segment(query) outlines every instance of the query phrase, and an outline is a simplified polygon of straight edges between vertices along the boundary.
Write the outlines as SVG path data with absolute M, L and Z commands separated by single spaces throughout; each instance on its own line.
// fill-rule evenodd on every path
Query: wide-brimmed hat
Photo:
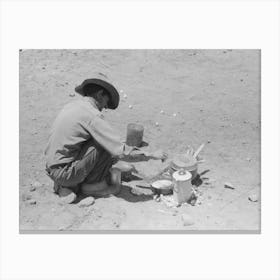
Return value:
M 75 88 L 75 91 L 80 94 L 84 96 L 85 94 L 84 90 L 85 86 L 92 84 L 95 85 L 102 87 L 107 93 L 109 96 L 108 108 L 111 109 L 115 109 L 118 107 L 119 103 L 119 94 L 115 87 L 111 84 L 103 80 L 95 78 L 91 79 L 87 79 L 83 81 L 83 83 Z

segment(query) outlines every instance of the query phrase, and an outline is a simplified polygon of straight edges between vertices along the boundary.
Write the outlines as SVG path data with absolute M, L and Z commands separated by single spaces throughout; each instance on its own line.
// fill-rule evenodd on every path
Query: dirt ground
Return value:
M 256 50 L 23 50 L 19 52 L 20 128 L 20 147 L 19 218 L 20 230 L 206 230 L 261 230 L 260 213 L 260 64 L 260 52 Z M 119 132 L 125 140 L 127 124 L 131 122 L 141 123 L 145 128 L 144 139 L 151 149 L 161 148 L 169 154 L 180 153 L 186 150 L 187 144 L 197 148 L 203 141 L 208 143 L 200 155 L 207 161 L 199 166 L 202 182 L 198 187 L 201 197 L 201 203 L 195 205 L 185 204 L 180 207 L 169 207 L 163 202 L 156 202 L 151 195 L 133 195 L 128 186 L 124 186 L 119 196 L 96 199 L 93 205 L 80 208 L 78 204 L 64 205 L 52 191 L 52 182 L 45 174 L 44 150 L 51 125 L 62 106 L 80 96 L 73 96 L 75 86 L 81 83 L 84 79 L 95 77 L 97 72 L 107 76 L 121 93 L 120 107 L 115 111 L 104 112 L 105 117 Z M 256 194 L 258 202 L 252 202 L 247 197 Z M 231 183 L 235 189 L 224 188 L 225 182 Z

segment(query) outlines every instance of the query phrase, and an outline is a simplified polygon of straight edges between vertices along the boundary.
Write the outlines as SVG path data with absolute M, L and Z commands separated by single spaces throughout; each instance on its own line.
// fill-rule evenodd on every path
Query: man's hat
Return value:
M 119 103 L 119 94 L 115 87 L 111 84 L 103 80 L 94 78 L 92 79 L 87 79 L 83 81 L 83 83 L 75 88 L 75 91 L 83 96 L 85 96 L 85 92 L 84 90 L 85 86 L 92 84 L 95 85 L 99 86 L 105 90 L 109 96 L 108 108 L 111 109 L 115 109 L 118 107 Z

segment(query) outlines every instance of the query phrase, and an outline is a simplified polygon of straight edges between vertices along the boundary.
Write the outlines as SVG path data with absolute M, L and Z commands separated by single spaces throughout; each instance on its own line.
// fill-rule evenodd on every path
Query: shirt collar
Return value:
M 99 111 L 99 110 L 93 99 L 93 98 L 86 96 L 84 96 L 85 100 L 90 103 L 93 107 Z
M 89 103 L 94 109 L 98 111 L 100 118 L 104 119 L 104 116 L 101 111 L 100 112 L 96 104 L 95 103 L 93 98 L 86 96 L 82 97 L 86 100 L 85 101 Z

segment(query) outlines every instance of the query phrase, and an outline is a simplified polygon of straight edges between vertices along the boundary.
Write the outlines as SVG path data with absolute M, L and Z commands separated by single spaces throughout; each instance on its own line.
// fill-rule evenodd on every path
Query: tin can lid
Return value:
M 180 170 L 173 173 L 173 178 L 177 181 L 183 181 L 190 180 L 192 176 L 191 173 L 183 169 Z

